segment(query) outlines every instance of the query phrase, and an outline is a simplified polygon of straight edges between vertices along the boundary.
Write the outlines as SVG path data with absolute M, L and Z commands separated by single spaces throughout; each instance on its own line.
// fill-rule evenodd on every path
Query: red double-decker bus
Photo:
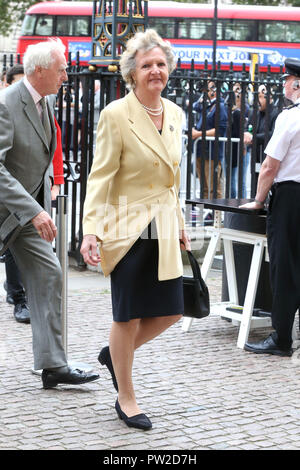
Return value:
M 218 7 L 216 62 L 220 61 L 222 68 L 227 70 L 232 62 L 235 69 L 240 71 L 244 62 L 249 67 L 251 54 L 258 54 L 258 61 L 260 70 L 265 72 L 269 64 L 273 72 L 278 72 L 286 57 L 300 58 L 300 8 L 294 7 L 274 7 L 238 5 L 222 6 Z M 212 36 L 214 9 L 213 5 L 171 2 L 149 1 L 148 11 L 149 15 L 149 27 L 154 28 L 164 38 L 169 40 L 173 46 L 176 57 L 181 59 L 182 67 L 189 67 L 193 58 L 196 68 L 202 68 L 206 59 L 211 65 L 213 57 L 213 45 Z M 91 57 L 91 31 L 93 2 L 45 2 L 37 4 L 28 9 L 24 19 L 21 34 L 18 40 L 17 52 L 22 56 L 28 45 L 50 37 L 60 37 L 74 61 L 78 50 L 81 65 L 87 65 Z

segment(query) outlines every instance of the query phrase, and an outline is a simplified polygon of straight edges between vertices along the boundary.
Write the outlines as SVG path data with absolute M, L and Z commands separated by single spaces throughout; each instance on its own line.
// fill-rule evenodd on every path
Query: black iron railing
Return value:
M 211 159 L 214 171 L 219 165 L 219 144 L 224 145 L 224 157 L 222 161 L 222 189 L 224 197 L 232 197 L 232 181 L 234 172 L 236 176 L 236 197 L 242 197 L 245 184 L 245 169 L 247 150 L 244 144 L 244 132 L 248 130 L 248 123 L 251 115 L 251 120 L 253 139 L 252 144 L 248 149 L 250 156 L 250 163 L 247 169 L 247 196 L 254 197 L 256 188 L 259 165 L 264 157 L 263 151 L 270 135 L 270 123 L 274 116 L 274 107 L 279 112 L 284 104 L 283 88 L 279 77 L 269 72 L 263 75 L 256 73 L 251 81 L 245 67 L 238 74 L 231 68 L 225 72 L 217 65 L 214 77 L 206 64 L 203 70 L 195 69 L 192 61 L 191 69 L 183 69 L 179 61 L 177 68 L 170 77 L 164 96 L 172 100 L 182 108 L 184 121 L 183 128 L 183 147 L 181 168 L 183 177 L 181 188 L 182 200 L 196 194 L 203 198 L 204 190 L 204 171 L 205 159 Z M 79 251 L 82 239 L 82 231 L 81 226 L 87 179 L 92 164 L 96 141 L 96 128 L 101 110 L 111 101 L 125 95 L 126 90 L 119 73 L 110 72 L 105 68 L 99 67 L 95 73 L 81 67 L 77 56 L 77 64 L 72 66 L 69 59 L 68 80 L 58 94 L 56 114 L 62 130 L 65 184 L 62 192 L 70 197 L 70 233 L 69 254 L 76 259 L 78 266 L 85 266 Z M 211 138 L 206 137 L 208 118 L 207 111 L 211 105 L 208 99 L 208 84 L 213 81 L 215 89 L 215 136 Z M 196 144 L 192 137 L 192 130 L 199 120 L 199 116 L 193 109 L 193 104 L 198 100 L 202 101 L 203 117 L 201 126 L 202 136 Z M 219 131 L 221 102 L 226 108 L 228 118 L 226 135 L 222 137 Z M 263 84 L 265 91 L 266 109 L 263 114 L 264 134 L 261 142 L 262 115 L 260 111 L 260 92 Z M 198 175 L 196 169 L 196 160 L 197 144 L 202 149 Z M 217 195 L 218 174 L 214 172 L 212 193 Z M 5 57 L 2 65 L 5 70 L 12 64 L 12 58 Z M 233 127 L 234 111 L 238 112 L 238 132 Z M 237 111 L 237 101 L 236 84 L 239 84 L 239 107 Z M 234 152 L 236 156 L 236 166 L 232 166 Z

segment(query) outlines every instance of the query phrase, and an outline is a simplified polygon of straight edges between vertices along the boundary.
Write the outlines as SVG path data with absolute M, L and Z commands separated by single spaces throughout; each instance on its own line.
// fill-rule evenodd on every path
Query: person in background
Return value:
M 240 138 L 240 127 L 241 109 L 242 91 L 240 83 L 235 83 L 233 86 L 234 100 L 234 104 L 232 108 L 232 132 L 231 134 L 232 138 Z M 240 144 L 236 142 L 233 142 L 232 145 L 231 178 L 231 198 L 236 198 L 238 195 L 238 167 L 239 149 L 239 145 L 243 145 L 243 158 L 246 154 L 243 142 Z M 249 107 L 247 103 L 245 103 L 245 118 L 247 118 L 249 111 Z M 244 157 L 243 161 L 243 175 L 245 170 L 247 170 L 247 162 Z M 244 170 L 244 165 L 246 167 Z
M 0 90 L 6 87 L 6 70 L 5 70 L 1 73 L 0 78 Z
M 256 143 L 256 154 L 252 156 L 253 130 L 254 119 L 253 110 L 249 117 L 244 134 L 244 143 L 248 148 L 251 147 L 251 158 L 255 159 L 256 164 L 261 165 L 265 157 L 264 152 L 264 147 L 270 139 L 273 133 L 276 119 L 278 115 L 278 109 L 274 105 L 272 96 L 269 97 L 269 105 L 268 102 L 267 90 L 265 85 L 260 85 L 258 89 L 258 103 L 257 120 Z M 256 183 L 257 185 L 258 172 L 256 172 Z M 267 113 L 268 115 L 268 122 L 267 119 Z M 247 164 L 247 158 L 246 160 L 246 166 Z
M 202 137 L 202 130 L 203 114 L 204 108 L 206 115 L 206 137 L 214 137 L 216 134 L 216 109 L 217 105 L 216 92 L 216 86 L 214 81 L 209 81 L 208 83 L 207 98 L 208 100 L 206 109 L 203 105 L 202 98 L 193 104 L 193 109 L 199 113 L 200 115 L 196 128 L 192 128 L 192 138 L 195 139 Z M 222 166 L 221 166 L 224 156 L 224 146 L 223 142 L 219 142 L 218 153 L 218 163 L 214 171 L 214 168 L 214 143 L 207 143 L 207 150 L 204 167 L 204 198 L 212 199 L 213 195 L 214 172 L 215 170 L 217 174 L 217 183 L 216 198 L 222 198 L 223 196 L 221 185 L 221 176 Z M 220 108 L 219 124 L 218 133 L 219 137 L 224 137 L 226 134 L 228 114 L 223 99 L 220 98 L 220 103 L 218 104 Z M 200 140 L 197 144 L 197 158 L 196 162 L 197 174 L 201 184 L 201 160 L 203 157 L 201 154 L 202 148 L 202 144 Z
M 23 78 L 24 74 L 24 69 L 23 65 L 19 64 L 15 64 L 6 71 L 6 86 L 12 85 L 12 84 L 17 82 L 18 81 Z
M 286 356 L 292 356 L 292 331 L 296 312 L 300 306 L 300 195 L 300 60 L 289 58 L 285 61 L 284 89 L 286 97 L 294 103 L 281 112 L 276 120 L 274 132 L 265 150 L 266 156 L 260 170 L 256 195 L 254 201 L 242 206 L 247 209 L 258 209 L 264 206 L 269 190 L 272 190 L 267 214 L 267 236 L 270 265 L 270 276 L 273 299 L 271 312 L 272 318 L 273 333 L 265 339 L 257 343 L 246 342 L 244 349 L 253 353 Z
M 117 415 L 129 426 L 146 430 L 152 427 L 151 421 L 140 409 L 137 403 L 132 378 L 133 363 L 135 350 L 159 335 L 181 318 L 184 309 L 183 298 L 182 263 L 180 245 L 190 250 L 190 243 L 184 227 L 184 220 L 178 196 L 179 189 L 182 130 L 182 110 L 174 103 L 161 97 L 170 73 L 176 66 L 175 58 L 170 44 L 165 42 L 154 30 L 148 29 L 145 33 L 140 32 L 127 42 L 127 48 L 120 60 L 121 73 L 131 91 L 126 97 L 110 103 L 101 113 L 97 131 L 96 151 L 88 181 L 86 198 L 84 206 L 82 254 L 86 263 L 96 266 L 100 261 L 105 276 L 110 274 L 112 299 L 113 319 L 109 343 L 100 352 L 99 361 L 107 367 L 111 374 L 118 397 L 115 404 Z M 97 242 L 100 242 L 100 258 L 97 253 Z

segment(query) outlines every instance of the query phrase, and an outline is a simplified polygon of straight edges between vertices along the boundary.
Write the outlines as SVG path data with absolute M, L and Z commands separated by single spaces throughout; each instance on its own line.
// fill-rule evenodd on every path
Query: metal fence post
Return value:
M 57 198 L 57 208 L 56 219 L 57 230 L 56 253 L 61 265 L 62 273 L 62 296 L 61 313 L 62 335 L 62 340 L 67 360 L 68 360 L 68 195 L 59 195 Z M 72 361 L 68 361 L 68 365 L 72 368 L 77 368 L 87 372 L 91 372 L 92 367 L 85 363 L 80 363 Z

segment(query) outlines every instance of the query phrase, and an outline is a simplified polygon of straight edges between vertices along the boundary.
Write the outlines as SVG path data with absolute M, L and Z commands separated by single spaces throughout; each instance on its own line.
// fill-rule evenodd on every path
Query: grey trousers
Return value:
M 61 304 L 62 274 L 59 262 L 53 251 L 52 245 L 41 238 L 38 234 L 32 223 L 28 223 L 22 229 L 10 248 L 20 271 L 30 310 L 30 314 L 32 331 L 32 342 L 35 370 L 65 366 L 67 362 L 62 343 L 61 328 Z

